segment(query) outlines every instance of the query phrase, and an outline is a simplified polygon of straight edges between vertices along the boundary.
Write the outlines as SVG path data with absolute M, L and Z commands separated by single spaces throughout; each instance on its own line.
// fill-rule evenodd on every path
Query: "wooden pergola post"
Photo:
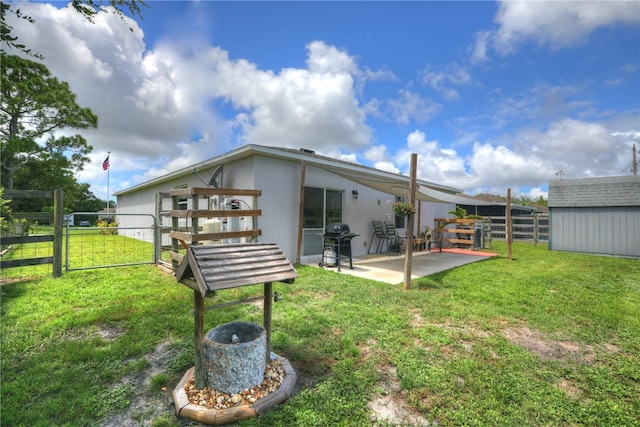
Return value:
M 413 246 L 413 240 L 414 222 L 415 214 L 407 217 L 408 222 L 407 227 L 407 246 L 405 252 L 404 286 L 404 290 L 410 289 L 412 264 Z M 415 207 L 416 176 L 417 164 L 417 154 L 412 152 L 411 159 L 409 189 L 409 203 Z

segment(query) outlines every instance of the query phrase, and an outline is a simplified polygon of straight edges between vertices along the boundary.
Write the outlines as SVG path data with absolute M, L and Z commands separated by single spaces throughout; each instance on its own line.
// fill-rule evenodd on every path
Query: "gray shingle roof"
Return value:
M 548 204 L 550 208 L 557 207 L 587 207 L 640 206 L 640 176 L 636 175 L 622 176 L 576 179 L 564 179 L 551 181 L 549 185 L 549 194 Z

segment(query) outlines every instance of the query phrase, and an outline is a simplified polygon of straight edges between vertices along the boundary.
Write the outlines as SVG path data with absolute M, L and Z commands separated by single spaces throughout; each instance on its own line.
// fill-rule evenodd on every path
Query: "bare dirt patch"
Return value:
M 373 414 L 375 420 L 388 423 L 397 426 L 428 426 L 432 424 L 419 413 L 409 407 L 406 403 L 406 392 L 401 389 L 397 376 L 397 372 L 395 367 L 386 365 L 381 372 L 382 376 L 382 380 L 379 385 L 380 393 L 371 400 L 368 405 Z
M 105 325 L 101 325 L 98 330 L 98 335 L 103 339 L 108 341 L 112 341 L 116 339 L 126 331 L 122 328 L 115 326 Z
M 547 337 L 538 331 L 532 330 L 527 327 L 520 327 L 518 328 L 509 328 L 503 331 L 504 336 L 511 342 L 521 346 L 540 358 L 548 360 L 559 360 L 568 359 L 586 363 L 591 363 L 594 359 L 595 352 L 593 346 L 589 345 L 580 345 L 575 342 L 554 340 Z
M 568 380 L 563 378 L 560 382 L 554 384 L 555 387 L 561 390 L 568 396 L 575 399 L 579 398 L 583 393 L 581 389 L 575 386 L 572 382 Z
M 159 416 L 169 414 L 173 415 L 175 413 L 171 409 L 170 393 L 168 391 L 163 394 L 151 393 L 150 389 L 151 379 L 158 374 L 165 371 L 168 367 L 170 362 L 175 356 L 179 349 L 172 349 L 168 343 L 161 343 L 155 348 L 153 352 L 146 356 L 148 366 L 141 372 L 134 376 L 128 376 L 123 379 L 122 384 L 132 386 L 137 392 L 132 399 L 128 409 L 126 411 L 112 415 L 100 424 L 103 427 L 129 427 L 150 426 L 154 419 Z
M 426 325 L 426 323 L 424 319 L 421 315 L 418 310 L 414 309 L 411 309 L 410 311 L 413 317 L 412 318 L 410 322 L 410 325 L 415 328 L 417 328 L 422 327 Z

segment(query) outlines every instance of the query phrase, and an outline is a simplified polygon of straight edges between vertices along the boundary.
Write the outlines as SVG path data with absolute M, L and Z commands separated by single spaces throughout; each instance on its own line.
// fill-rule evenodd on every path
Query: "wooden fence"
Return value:
M 20 267 L 34 265 L 53 264 L 53 277 L 60 277 L 62 274 L 62 260 L 63 256 L 62 247 L 63 221 L 63 189 L 57 189 L 55 190 L 4 190 L 3 197 L 7 199 L 30 198 L 54 198 L 54 212 L 16 212 L 12 213 L 13 217 L 17 219 L 37 220 L 42 219 L 49 220 L 53 225 L 53 235 L 30 235 L 27 233 L 21 233 L 18 235 L 12 235 L 0 236 L 0 245 L 1 247 L 19 244 L 30 244 L 42 242 L 53 242 L 53 256 L 27 258 L 8 260 L 0 260 L 0 269 Z

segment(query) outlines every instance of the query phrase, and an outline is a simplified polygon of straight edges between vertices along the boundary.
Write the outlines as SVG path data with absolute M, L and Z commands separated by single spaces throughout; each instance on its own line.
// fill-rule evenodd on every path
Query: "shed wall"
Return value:
M 598 207 L 564 208 L 550 208 L 550 227 L 551 233 L 548 247 L 553 250 L 570 251 L 621 256 L 640 257 L 640 207 Z

